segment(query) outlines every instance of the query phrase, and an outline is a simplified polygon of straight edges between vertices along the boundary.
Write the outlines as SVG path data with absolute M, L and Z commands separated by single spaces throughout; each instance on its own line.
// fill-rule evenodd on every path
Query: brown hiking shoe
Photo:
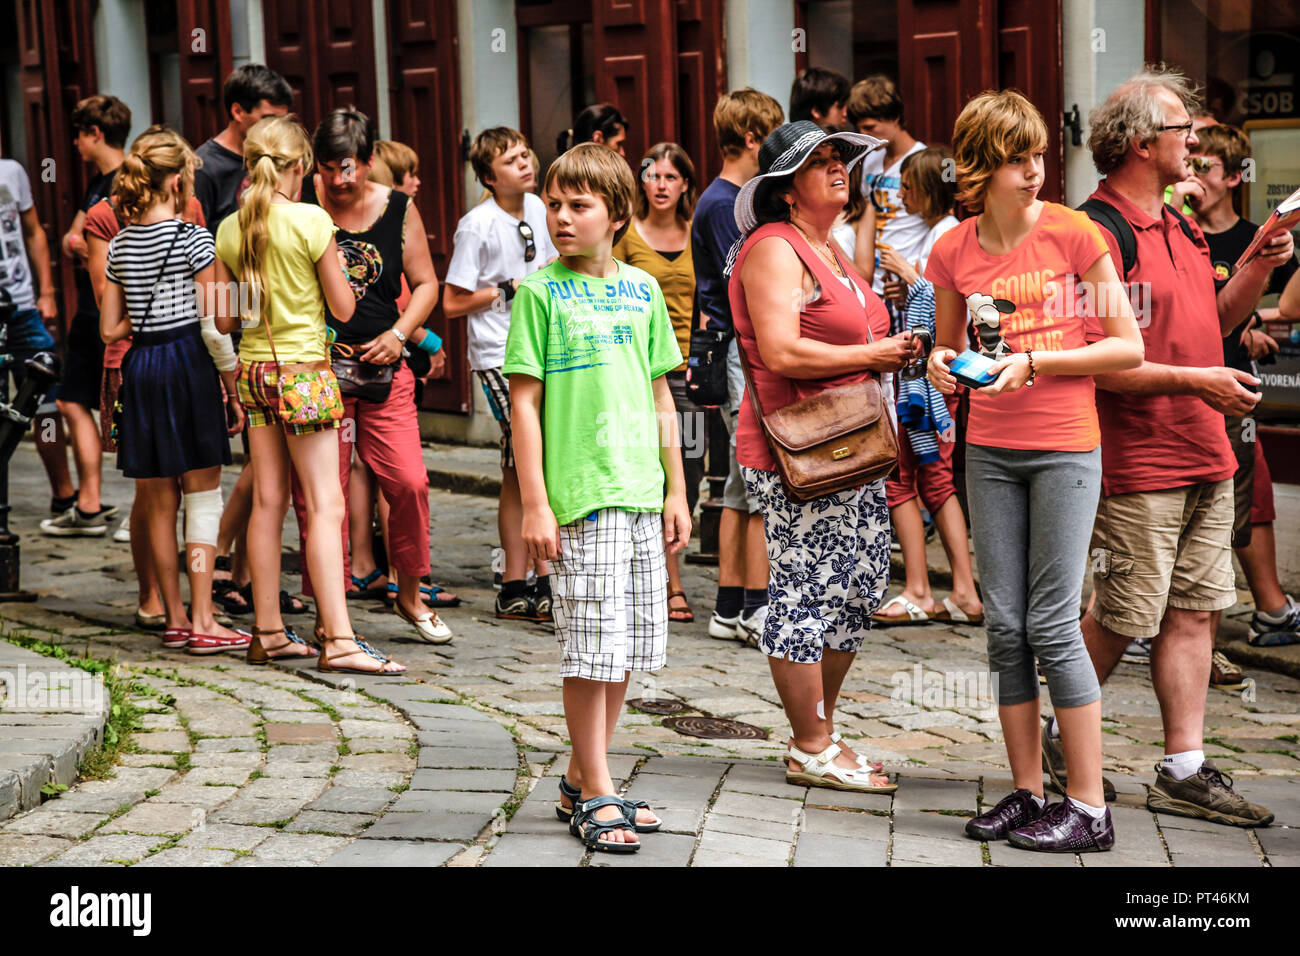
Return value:
M 1059 737 L 1053 737 L 1049 735 L 1050 720 L 1044 723 L 1042 730 L 1042 763 L 1044 772 L 1048 774 L 1050 787 L 1062 796 L 1066 795 L 1067 776 L 1063 745 Z M 1112 783 L 1103 775 L 1102 782 L 1105 801 L 1112 802 L 1116 800 L 1116 792 Z
M 1195 774 L 1183 780 L 1177 780 L 1161 765 L 1157 765 L 1157 779 L 1148 792 L 1147 807 L 1150 811 L 1203 819 L 1222 824 L 1245 827 L 1268 826 L 1275 816 L 1266 809 L 1248 801 L 1232 789 L 1232 779 L 1207 760 Z
M 1249 686 L 1250 682 L 1241 670 L 1220 652 L 1215 651 L 1212 656 L 1212 668 L 1209 683 L 1209 687 L 1226 691 L 1243 689 Z

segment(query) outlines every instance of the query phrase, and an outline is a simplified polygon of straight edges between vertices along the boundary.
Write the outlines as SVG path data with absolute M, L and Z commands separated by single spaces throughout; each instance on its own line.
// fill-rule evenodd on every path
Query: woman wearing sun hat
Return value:
M 889 318 L 871 283 L 830 240 L 830 230 L 849 197 L 849 171 L 880 141 L 859 133 L 827 133 L 808 120 L 781 125 L 765 141 L 759 153 L 760 173 L 740 190 L 734 210 L 742 238 L 732 251 L 729 292 L 739 347 L 748 365 L 758 402 L 766 413 L 827 390 L 899 370 L 921 352 L 908 333 L 887 337 Z M 740 407 L 736 453 L 750 494 L 761 500 L 770 567 L 770 609 L 760 642 L 793 730 L 786 770 L 791 783 L 886 793 L 896 788 L 880 770 L 851 751 L 834 730 L 834 701 L 887 587 L 889 568 L 889 519 L 883 479 L 801 504 L 788 498 L 753 406 L 746 400 Z

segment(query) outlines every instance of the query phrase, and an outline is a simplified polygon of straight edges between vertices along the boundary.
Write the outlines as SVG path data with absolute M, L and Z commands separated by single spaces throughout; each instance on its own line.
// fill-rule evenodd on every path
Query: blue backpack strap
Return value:
M 1137 260 L 1137 247 L 1136 238 L 1131 226 L 1114 206 L 1093 196 L 1078 207 L 1078 211 L 1083 211 L 1096 223 L 1109 231 L 1116 239 L 1120 249 L 1123 270 L 1122 279 L 1126 281 Z M 1191 238 L 1190 226 L 1179 216 L 1184 232 Z

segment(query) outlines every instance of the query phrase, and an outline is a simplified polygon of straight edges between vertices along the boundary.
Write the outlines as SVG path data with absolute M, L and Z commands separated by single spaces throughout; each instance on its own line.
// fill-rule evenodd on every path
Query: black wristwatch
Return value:
M 502 300 L 508 302 L 514 297 L 516 289 L 509 279 L 498 284 L 498 288 L 502 291 Z

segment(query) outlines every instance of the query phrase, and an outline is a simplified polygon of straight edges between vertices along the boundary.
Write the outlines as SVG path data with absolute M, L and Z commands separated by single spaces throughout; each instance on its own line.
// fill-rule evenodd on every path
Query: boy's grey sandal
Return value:
M 631 853 L 639 851 L 640 843 L 602 841 L 600 837 L 606 833 L 621 830 L 636 831 L 624 816 L 612 821 L 603 821 L 595 819 L 594 812 L 605 806 L 617 806 L 622 810 L 623 802 L 617 795 L 602 795 L 576 805 L 570 824 L 570 832 L 582 840 L 586 846 L 597 851 L 615 853 Z

